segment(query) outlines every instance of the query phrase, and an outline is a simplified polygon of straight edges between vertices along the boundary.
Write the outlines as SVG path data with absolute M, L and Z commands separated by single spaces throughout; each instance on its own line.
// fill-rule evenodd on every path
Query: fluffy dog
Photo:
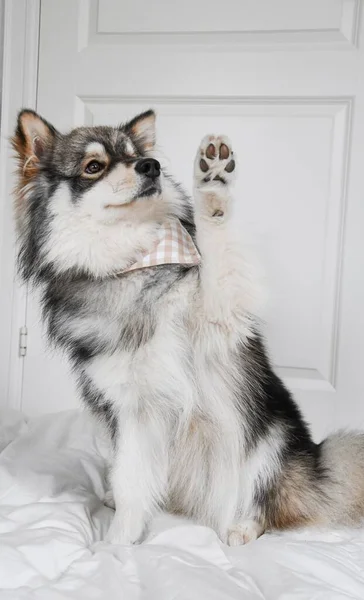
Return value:
M 151 110 L 118 127 L 80 127 L 64 135 L 31 110 L 21 111 L 13 141 L 19 164 L 15 209 L 19 239 L 19 267 L 23 279 L 42 287 L 43 314 L 50 340 L 69 354 L 84 403 L 106 423 L 113 443 L 114 457 L 111 479 L 116 511 L 107 539 L 117 543 L 134 543 L 142 538 L 155 511 L 162 508 L 181 513 L 215 529 L 222 540 L 234 546 L 255 539 L 265 531 L 306 525 L 359 524 L 364 514 L 364 434 L 336 434 L 316 446 L 294 400 L 272 369 L 255 317 L 256 293 L 240 245 L 230 226 L 232 201 L 229 187 L 235 172 L 235 158 L 228 138 L 207 135 L 198 149 L 194 165 L 195 189 L 193 203 L 168 174 L 164 173 L 155 157 L 155 115 Z M 132 268 L 154 249 L 166 224 L 173 222 L 189 234 L 201 256 L 200 264 L 160 264 L 146 268 Z

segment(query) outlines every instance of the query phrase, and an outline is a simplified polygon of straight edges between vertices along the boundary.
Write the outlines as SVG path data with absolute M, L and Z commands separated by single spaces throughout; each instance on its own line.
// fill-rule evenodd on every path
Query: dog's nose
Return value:
M 135 166 L 135 170 L 140 174 L 142 174 L 152 179 L 157 179 L 160 175 L 160 169 L 161 169 L 159 161 L 155 159 L 151 158 L 143 158 L 138 161 Z

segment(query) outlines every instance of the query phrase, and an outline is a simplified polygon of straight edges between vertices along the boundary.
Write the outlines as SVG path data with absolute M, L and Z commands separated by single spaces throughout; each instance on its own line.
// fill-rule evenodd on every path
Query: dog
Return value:
M 210 135 L 202 139 L 194 164 L 194 193 L 192 201 L 155 158 L 155 115 L 152 109 L 117 127 L 80 127 L 64 135 L 31 109 L 20 112 L 12 143 L 18 160 L 15 212 L 19 242 L 18 268 L 23 280 L 42 288 L 43 316 L 50 342 L 65 350 L 72 364 L 84 404 L 107 425 L 113 448 L 113 463 L 110 477 L 116 512 L 106 539 L 113 543 L 130 544 L 144 539 L 152 516 L 161 509 L 184 515 L 215 530 L 222 541 L 231 545 L 244 544 L 269 531 L 306 526 L 360 525 L 364 514 L 364 434 L 338 432 L 317 445 L 288 390 L 272 369 L 256 315 L 257 296 L 253 276 L 233 228 L 231 184 L 235 175 L 236 159 L 227 137 Z M 175 228 L 190 244 L 192 260 L 152 262 L 153 249 L 164 241 L 166 226 Z

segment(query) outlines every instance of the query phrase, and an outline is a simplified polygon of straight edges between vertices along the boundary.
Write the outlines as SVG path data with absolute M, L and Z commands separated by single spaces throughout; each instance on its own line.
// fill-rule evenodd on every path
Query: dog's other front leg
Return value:
M 249 315 L 256 306 L 256 290 L 251 278 L 251 268 L 244 257 L 239 233 L 232 217 L 232 207 L 233 199 L 230 192 L 230 188 L 235 172 L 235 159 L 230 142 L 225 136 L 208 135 L 202 140 L 196 156 L 194 168 L 194 189 L 197 242 L 202 256 L 201 275 L 201 283 L 204 318 L 230 331 L 247 333 L 249 329 Z
M 164 501 L 167 482 L 167 451 L 165 427 L 162 422 L 142 413 L 138 415 L 126 416 L 120 415 L 120 429 L 116 446 L 114 463 L 111 473 L 111 481 L 116 512 L 112 523 L 107 535 L 107 541 L 124 545 L 138 542 L 145 535 L 150 519 Z

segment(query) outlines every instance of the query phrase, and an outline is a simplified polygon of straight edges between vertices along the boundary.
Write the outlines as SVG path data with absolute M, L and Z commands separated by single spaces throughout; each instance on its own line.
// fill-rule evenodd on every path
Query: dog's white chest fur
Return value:
M 215 326 L 206 325 L 204 332 L 194 330 L 191 306 L 196 307 L 194 299 L 198 291 L 197 277 L 192 275 L 188 280 L 179 285 L 178 289 L 167 294 L 158 310 L 158 319 L 154 333 L 150 340 L 132 353 L 123 350 L 95 357 L 87 367 L 87 373 L 97 389 L 101 389 L 118 413 L 121 427 L 125 424 L 125 435 L 134 417 L 145 422 L 145 444 L 152 430 L 161 443 L 159 459 L 168 462 L 164 492 L 172 509 L 179 510 L 219 529 L 222 536 L 237 509 L 237 493 L 239 488 L 240 454 L 240 431 L 239 420 L 233 399 L 234 366 L 229 359 L 229 342 L 225 335 L 216 336 Z M 140 476 L 149 479 L 149 474 L 143 472 Z

